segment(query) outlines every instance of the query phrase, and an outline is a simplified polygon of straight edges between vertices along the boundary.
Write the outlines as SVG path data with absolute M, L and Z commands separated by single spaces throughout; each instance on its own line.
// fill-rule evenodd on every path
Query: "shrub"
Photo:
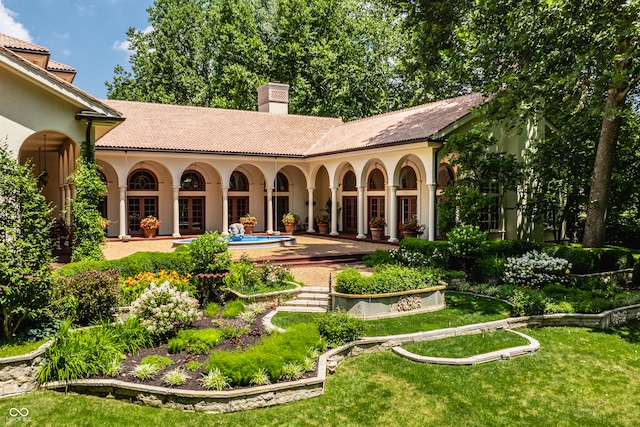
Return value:
M 271 384 L 271 381 L 267 372 L 265 368 L 259 368 L 255 373 L 250 380 L 250 385 L 266 385 Z
M 225 375 L 222 372 L 219 368 L 211 368 L 200 380 L 203 387 L 208 390 L 215 390 L 220 391 L 229 386 L 229 378 Z
M 109 317 L 111 311 L 117 304 L 119 289 L 118 283 L 119 275 L 114 271 L 98 271 L 93 270 L 80 273 L 70 278 L 61 278 L 54 284 L 54 311 L 64 318 L 69 317 L 81 324 L 87 325 L 101 318 Z
M 291 326 L 285 333 L 276 333 L 264 339 L 257 344 L 244 351 L 220 352 L 213 352 L 205 366 L 205 371 L 209 372 L 218 369 L 221 374 L 229 378 L 229 382 L 235 385 L 249 385 L 259 369 L 263 368 L 270 378 L 280 378 L 282 374 L 282 369 L 285 364 L 291 362 L 303 364 L 309 347 L 318 348 L 323 348 L 324 345 L 315 326 L 306 322 Z
M 618 270 L 632 267 L 634 262 L 632 253 L 627 248 L 583 248 L 578 245 L 571 245 L 567 246 L 557 245 L 550 245 L 545 247 L 545 251 L 551 255 L 568 260 L 572 265 L 572 271 L 576 274 L 585 274 Z
M 205 315 L 209 317 L 214 317 L 218 315 L 220 311 L 220 305 L 214 302 L 209 302 L 206 306 L 204 310 Z
M 172 359 L 164 356 L 156 355 L 150 355 L 144 357 L 140 362 L 140 364 L 147 364 L 157 366 L 159 371 L 163 369 L 168 366 L 169 366 L 173 363 Z
M 243 300 L 237 299 L 227 303 L 224 308 L 221 315 L 224 318 L 236 318 L 245 310 L 245 306 Z
M 542 245 L 531 241 L 519 240 L 493 240 L 489 241 L 485 241 L 482 246 L 482 253 L 486 256 L 493 256 L 506 258 L 509 257 L 516 257 L 535 250 L 541 251 Z
M 195 297 L 196 289 L 194 285 L 190 282 L 191 274 L 181 275 L 175 270 L 168 272 L 163 269 L 156 273 L 152 272 L 143 272 L 132 277 L 128 277 L 120 282 L 120 287 L 123 303 L 128 305 L 140 296 L 144 290 L 148 288 L 151 283 L 162 283 L 166 281 L 173 287 L 177 289 L 181 292 L 188 292 L 191 297 Z
M 389 251 L 379 249 L 363 256 L 363 264 L 369 267 L 373 267 L 377 265 L 394 263 L 395 261 L 391 256 Z
M 449 241 L 449 249 L 451 254 L 457 256 L 471 256 L 476 255 L 481 252 L 483 243 L 486 239 L 486 232 L 482 231 L 476 226 L 458 226 L 449 231 L 446 236 Z
M 554 258 L 542 252 L 532 251 L 520 257 L 511 257 L 507 259 L 504 265 L 504 279 L 505 283 L 536 287 L 551 283 L 561 283 L 565 281 L 567 275 L 570 271 L 571 265 L 567 260 L 560 258 Z
M 151 284 L 147 290 L 145 290 L 139 298 L 132 302 L 132 314 L 140 319 L 141 323 L 145 326 L 150 333 L 160 336 L 168 334 L 189 324 L 200 317 L 198 309 L 198 301 L 188 296 L 187 292 L 180 292 L 176 289 L 170 286 L 169 282 L 165 282 L 161 285 Z
M 338 292 L 350 294 L 375 294 L 397 292 L 409 290 L 426 288 L 437 285 L 439 277 L 433 270 L 427 269 L 415 269 L 407 267 L 392 265 L 382 265 L 375 267 L 373 276 L 364 276 L 354 269 L 346 269 L 337 275 L 335 290 Z
M 357 339 L 361 336 L 364 331 L 364 321 L 350 316 L 345 311 L 334 311 L 332 312 L 319 314 L 316 318 L 316 324 L 319 333 L 326 341 L 328 346 L 332 348 L 340 346 Z
M 281 372 L 281 376 L 280 379 L 287 380 L 296 380 L 300 378 L 304 374 L 305 370 L 303 365 L 298 363 L 292 362 L 288 362 L 283 365 Z
M 228 246 L 228 242 L 220 237 L 217 232 L 207 232 L 193 240 L 188 246 L 193 264 L 193 271 L 200 273 L 219 273 L 229 270 L 232 263 L 232 259 L 231 255 L 227 250 Z
M 487 256 L 484 256 L 477 260 L 474 266 L 474 273 L 482 279 L 496 281 L 501 281 L 504 275 L 506 259 L 504 257 L 495 255 L 491 255 Z
M 185 365 L 186 369 L 190 371 L 195 371 L 201 368 L 203 364 L 195 360 L 190 360 L 192 361 L 188 361 Z
M 224 277 L 223 282 L 225 286 L 245 294 L 250 294 L 264 293 L 291 288 L 293 286 L 289 282 L 294 281 L 289 271 L 288 267 L 276 265 L 271 261 L 267 261 L 260 267 L 254 262 L 244 257 L 238 262 L 232 264 L 230 274 Z
M 70 277 L 81 272 L 89 270 L 97 270 L 101 271 L 112 270 L 118 271 L 121 277 L 132 277 L 144 272 L 158 272 L 162 270 L 171 271 L 177 271 L 179 275 L 184 275 L 193 271 L 193 267 L 190 255 L 185 249 L 178 248 L 173 252 L 138 252 L 128 256 L 116 260 L 88 261 L 76 262 L 67 264 L 55 270 L 55 277 Z
M 390 258 L 396 263 L 403 266 L 417 268 L 421 267 L 444 268 L 448 265 L 448 258 L 444 252 L 437 248 L 434 249 L 431 253 L 423 254 L 422 252 L 410 251 L 403 247 L 399 247 L 398 249 L 393 249 L 389 251 Z
M 153 378 L 161 369 L 156 365 L 150 364 L 139 364 L 135 366 L 132 372 L 133 376 L 139 379 L 144 380 L 148 380 Z
M 179 332 L 177 336 L 169 340 L 169 353 L 177 353 L 186 349 L 191 354 L 207 354 L 211 348 L 219 344 L 223 337 L 223 333 L 220 329 L 206 328 L 208 329 L 194 330 L 183 330 Z
M 512 306 L 512 315 L 519 316 L 544 314 L 546 306 L 548 302 L 540 291 L 531 289 L 521 288 L 516 288 L 508 299 Z

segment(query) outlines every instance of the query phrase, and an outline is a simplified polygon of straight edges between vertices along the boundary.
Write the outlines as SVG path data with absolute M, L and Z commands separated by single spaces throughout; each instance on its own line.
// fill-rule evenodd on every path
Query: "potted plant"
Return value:
M 140 226 L 144 233 L 145 237 L 150 238 L 155 237 L 157 229 L 160 225 L 161 221 L 154 216 L 150 215 L 140 221 Z
M 243 216 L 239 218 L 239 222 L 244 225 L 245 234 L 252 234 L 253 232 L 254 227 L 257 223 L 257 218 L 252 216 L 248 213 Z
M 286 234 L 287 233 L 292 235 L 293 231 L 295 225 L 297 221 L 297 216 L 294 214 L 289 212 L 289 213 L 284 214 L 282 217 L 282 222 L 285 227 Z
M 412 217 L 402 222 L 399 228 L 403 233 L 404 237 L 417 237 L 417 235 L 422 234 L 424 230 L 425 226 L 419 223 L 417 218 L 414 214 Z
M 372 217 L 369 222 L 369 226 L 372 236 L 372 240 L 381 240 L 383 237 L 384 228 L 386 224 L 383 217 Z
M 330 218 L 328 214 L 318 214 L 315 219 L 318 225 L 319 234 L 328 234 L 328 231 Z

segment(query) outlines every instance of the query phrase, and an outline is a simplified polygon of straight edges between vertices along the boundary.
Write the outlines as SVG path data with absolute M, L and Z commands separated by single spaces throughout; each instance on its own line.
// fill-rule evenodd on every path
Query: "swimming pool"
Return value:
M 291 246 L 296 244 L 296 238 L 290 235 L 284 236 L 266 236 L 246 235 L 239 239 L 228 239 L 229 243 L 229 248 L 234 249 L 249 249 L 268 248 L 284 246 Z M 191 243 L 194 238 L 189 238 L 187 239 L 182 239 L 173 241 L 174 246 L 177 246 Z

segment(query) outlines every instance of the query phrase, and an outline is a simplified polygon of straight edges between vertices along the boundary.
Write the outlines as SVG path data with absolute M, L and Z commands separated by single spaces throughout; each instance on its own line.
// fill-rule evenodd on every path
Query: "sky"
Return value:
M 131 26 L 143 31 L 149 27 L 146 9 L 153 4 L 153 0 L 0 0 L 0 32 L 41 46 L 49 49 L 51 59 L 73 67 L 78 72 L 72 84 L 97 98 L 106 99 L 107 89 L 104 82 L 113 80 L 115 66 L 119 64 L 129 70 L 126 30 Z

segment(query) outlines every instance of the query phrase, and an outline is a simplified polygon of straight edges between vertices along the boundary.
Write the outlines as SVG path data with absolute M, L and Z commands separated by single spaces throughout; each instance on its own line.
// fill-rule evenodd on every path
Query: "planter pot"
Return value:
M 295 225 L 293 224 L 286 224 L 284 225 L 285 229 L 285 233 L 288 234 L 293 234 L 293 232 Z
M 382 240 L 383 236 L 384 230 L 383 228 L 371 228 L 370 230 L 371 232 L 372 240 Z
M 329 230 L 329 224 L 325 223 L 318 223 L 318 230 L 319 234 L 327 235 Z
M 143 228 L 143 230 L 145 238 L 153 238 L 157 235 L 156 234 L 157 229 L 149 229 Z
M 245 227 L 244 228 L 245 234 L 253 234 L 253 232 L 255 225 L 251 225 L 247 224 L 243 226 Z
M 413 238 L 417 237 L 418 233 L 414 231 L 403 231 L 403 237 L 413 237 Z

